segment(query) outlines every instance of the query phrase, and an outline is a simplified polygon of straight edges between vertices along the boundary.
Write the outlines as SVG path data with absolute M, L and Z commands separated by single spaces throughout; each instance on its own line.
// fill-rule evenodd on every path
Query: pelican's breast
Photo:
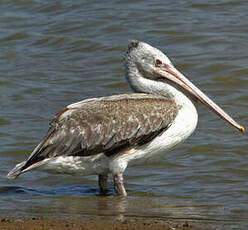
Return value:
M 133 148 L 123 153 L 119 154 L 118 159 L 118 164 L 124 164 L 120 162 L 125 162 L 126 164 L 130 163 L 132 165 L 137 165 L 146 163 L 160 158 L 160 157 L 173 149 L 184 142 L 194 131 L 197 125 L 198 120 L 198 116 L 197 111 L 193 103 L 185 96 L 181 102 L 182 102 L 180 106 L 178 106 L 178 111 L 177 115 L 171 125 L 156 137 L 148 143 L 144 145 L 137 148 Z

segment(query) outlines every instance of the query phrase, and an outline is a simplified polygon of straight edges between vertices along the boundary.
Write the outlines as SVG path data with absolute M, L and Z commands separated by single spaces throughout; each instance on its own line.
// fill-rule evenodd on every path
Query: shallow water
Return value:
M 248 51 L 247 44 L 248 36 L 247 17 L 248 3 L 228 0 L 207 2 L 205 1 L 107 1 L 68 1 L 64 0 L 48 1 L 31 0 L 11 1 L 0 1 L 0 147 L 1 166 L 0 171 L 0 215 L 34 215 L 76 217 L 100 215 L 121 218 L 132 216 L 196 220 L 225 226 L 232 229 L 246 228 L 248 221 L 248 171 L 247 136 L 240 133 L 219 118 L 203 106 L 199 104 L 199 122 L 197 130 L 185 144 L 167 155 L 158 163 L 138 167 L 128 168 L 125 173 L 126 186 L 129 197 L 125 200 L 114 197 L 113 188 L 107 197 L 98 196 L 97 180 L 94 176 L 81 178 L 73 176 L 55 175 L 38 172 L 33 172 L 26 174 L 14 181 L 8 181 L 5 176 L 15 164 L 25 159 L 44 135 L 48 127 L 48 123 L 58 111 L 68 104 L 87 98 L 122 93 L 131 91 L 124 78 L 123 57 L 129 38 L 145 41 L 164 51 L 176 66 L 181 71 L 209 95 L 238 121 L 246 127 L 248 122 L 247 110 L 248 100 Z

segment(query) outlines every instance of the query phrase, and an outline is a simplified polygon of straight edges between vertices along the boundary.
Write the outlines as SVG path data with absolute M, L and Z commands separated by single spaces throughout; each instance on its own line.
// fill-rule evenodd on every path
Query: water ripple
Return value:
M 18 162 L 25 159 L 48 129 L 48 123 L 56 113 L 68 104 L 87 98 L 122 93 L 131 91 L 125 80 L 123 66 L 123 56 L 128 40 L 135 39 L 146 41 L 161 49 L 169 56 L 176 67 L 215 100 L 238 121 L 248 127 L 247 108 L 248 102 L 247 35 L 247 6 L 244 2 L 227 0 L 208 2 L 178 1 L 92 1 L 90 4 L 86 1 L 77 2 L 64 0 L 58 1 L 47 1 L 24 0 L 20 1 L 0 1 L 0 25 L 1 29 L 0 40 L 0 101 L 0 128 L 1 159 L 4 163 L 1 168 L 0 187 L 1 213 L 44 213 L 55 214 L 62 209 L 65 215 L 73 216 L 85 214 L 87 209 L 92 214 L 97 213 L 108 215 L 118 213 L 149 216 L 155 215 L 188 218 L 195 217 L 205 219 L 232 220 L 248 218 L 247 199 L 247 136 L 242 135 L 218 118 L 203 105 L 198 105 L 199 123 L 197 130 L 183 146 L 168 154 L 159 162 L 146 166 L 128 168 L 125 175 L 126 185 L 129 195 L 126 201 L 122 203 L 113 198 L 112 180 L 109 181 L 110 192 L 108 197 L 96 196 L 98 192 L 96 178 L 61 177 L 36 172 L 24 175 L 15 181 L 7 181 L 4 175 Z M 237 229 L 245 229 L 243 221 L 235 221 Z

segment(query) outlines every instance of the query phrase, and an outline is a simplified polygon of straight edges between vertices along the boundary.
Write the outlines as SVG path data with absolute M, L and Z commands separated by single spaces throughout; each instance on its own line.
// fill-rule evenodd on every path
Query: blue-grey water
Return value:
M 114 218 L 134 216 L 140 217 L 194 221 L 228 229 L 248 229 L 248 172 L 247 135 L 243 135 L 211 112 L 204 105 L 199 105 L 199 122 L 197 130 L 182 146 L 165 156 L 159 163 L 130 168 L 125 171 L 125 183 L 129 196 L 123 200 L 114 196 L 111 179 L 109 181 L 110 195 L 106 197 L 98 196 L 97 178 L 93 176 L 80 178 L 75 176 L 53 175 L 34 171 L 23 175 L 15 181 L 8 181 L 5 176 L 14 165 L 25 159 L 47 131 L 49 122 L 58 111 L 68 104 L 87 98 L 123 93 L 131 91 L 124 78 L 123 57 L 128 40 L 135 39 L 147 42 L 160 49 L 168 55 L 177 68 L 226 110 L 239 122 L 247 127 L 248 115 L 248 2 L 239 0 L 189 1 L 153 1 L 125 0 L 114 1 L 22 0 L 18 1 L 2 0 L 0 4 L 0 166 L 0 216 L 48 216 L 74 218 L 99 215 Z

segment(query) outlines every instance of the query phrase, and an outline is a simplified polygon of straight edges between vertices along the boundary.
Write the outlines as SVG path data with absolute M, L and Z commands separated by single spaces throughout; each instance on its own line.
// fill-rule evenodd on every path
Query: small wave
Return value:
M 94 186 L 84 185 L 73 185 L 71 186 L 63 186 L 55 188 L 43 189 L 38 189 L 40 188 L 35 189 L 25 188 L 21 186 L 4 186 L 0 187 L 0 195 L 7 196 L 31 195 L 52 196 L 88 196 L 97 195 L 99 192 L 98 187 Z
M 26 194 L 35 193 L 36 191 L 32 189 L 27 189 L 23 187 L 19 186 L 4 186 L 0 187 L 0 194 L 3 195 L 22 195 Z

